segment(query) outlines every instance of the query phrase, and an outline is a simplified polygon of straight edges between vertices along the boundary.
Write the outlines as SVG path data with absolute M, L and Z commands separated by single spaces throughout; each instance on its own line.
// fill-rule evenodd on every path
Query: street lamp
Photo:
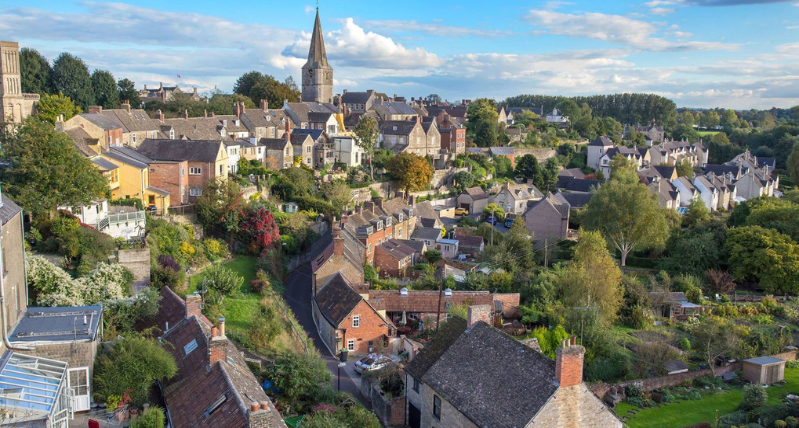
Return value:
M 340 385 L 341 377 L 340 373 L 341 369 L 345 367 L 346 365 L 346 363 L 342 362 L 340 362 L 337 367 L 338 367 L 337 371 L 338 383 L 337 390 L 340 391 Z

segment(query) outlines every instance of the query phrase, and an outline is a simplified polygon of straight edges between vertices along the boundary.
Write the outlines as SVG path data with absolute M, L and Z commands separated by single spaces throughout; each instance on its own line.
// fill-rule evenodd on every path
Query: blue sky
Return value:
M 499 100 L 519 94 L 582 95 L 623 92 L 654 92 L 673 99 L 679 106 L 748 109 L 799 105 L 799 1 L 711 0 L 505 1 L 501 2 L 343 1 L 321 0 L 320 9 L 329 59 L 335 70 L 335 91 L 372 89 L 409 98 L 437 93 L 449 101 L 487 97 Z M 190 1 L 186 0 L 119 2 L 29 0 L 25 2 L 0 0 L 0 40 L 12 40 L 36 49 L 52 61 L 61 51 L 69 51 L 83 58 L 91 68 L 109 69 L 117 78 L 129 77 L 140 86 L 174 82 L 208 91 L 216 87 L 229 92 L 238 75 L 256 69 L 282 79 L 291 74 L 297 81 L 307 53 L 315 5 L 312 1 Z

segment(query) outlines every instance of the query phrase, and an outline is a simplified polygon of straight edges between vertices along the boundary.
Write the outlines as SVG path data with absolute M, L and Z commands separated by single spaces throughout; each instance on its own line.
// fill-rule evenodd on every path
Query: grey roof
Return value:
M 412 239 L 419 239 L 426 240 L 434 242 L 441 237 L 441 229 L 437 228 L 417 227 L 414 231 L 412 235 Z
M 139 152 L 133 149 L 126 147 L 109 147 L 109 152 L 117 153 L 145 164 L 153 163 L 153 160 Z
M 680 182 L 680 183 L 690 191 L 692 192 L 697 191 L 696 187 L 693 184 L 687 177 L 678 177 L 676 181 Z
M 262 138 L 259 142 L 259 144 L 264 146 L 270 150 L 284 150 L 287 143 L 287 141 L 285 138 Z
M 377 105 L 373 107 L 375 110 L 385 114 L 394 115 L 417 115 L 418 113 L 415 109 L 406 103 L 402 102 L 396 102 L 388 101 Z
M 581 208 L 588 204 L 588 203 L 593 196 L 593 194 L 589 193 L 583 193 L 559 192 L 554 195 L 563 202 L 568 203 L 572 209 Z
M 267 111 L 264 111 L 260 109 L 247 109 L 241 113 L 241 122 L 248 128 L 250 132 L 255 132 L 254 127 L 264 127 L 268 128 L 273 127 L 284 127 L 283 119 L 290 120 L 282 109 L 271 109 Z
M 665 370 L 669 373 L 681 371 L 688 371 L 688 366 L 683 360 L 675 359 L 667 361 L 664 365 Z
M 493 155 L 514 156 L 515 152 L 514 148 L 512 147 L 490 147 L 490 150 L 492 154 Z
M 308 134 L 298 134 L 292 133 L 290 136 L 290 141 L 292 145 L 301 145 L 303 144 L 310 138 Z
M 393 241 L 403 244 L 414 250 L 415 253 L 421 253 L 424 249 L 426 244 L 424 242 L 415 240 L 394 239 Z
M 417 124 L 417 121 L 404 120 L 406 121 L 384 121 L 381 127 L 381 131 L 383 134 L 394 135 L 409 135 L 414 129 Z
M 98 139 L 92 137 L 82 128 L 79 127 L 64 131 L 64 132 L 71 137 L 76 146 L 84 156 L 91 157 L 97 155 L 96 151 L 89 146 L 90 142 L 93 145 L 98 143 Z
M 317 129 L 292 129 L 292 135 L 296 134 L 299 135 L 310 135 L 313 140 L 316 141 L 321 137 L 324 131 Z
M 480 321 L 470 329 L 461 334 L 455 341 L 427 371 L 422 377 L 422 381 L 433 389 L 476 425 L 482 427 L 523 427 L 527 425 L 558 389 L 555 380 L 555 364 L 553 360 L 486 324 Z
M 158 187 L 149 186 L 144 189 L 163 196 L 169 196 L 170 194 L 169 192 L 163 189 L 157 188 Z
M 586 174 L 582 172 L 583 171 L 579 168 L 572 168 L 568 169 L 564 169 L 562 170 L 558 173 L 558 177 L 566 176 L 567 177 L 571 177 L 575 178 L 580 179 L 584 178 Z
M 711 172 L 717 175 L 723 175 L 730 174 L 737 175 L 741 168 L 737 165 L 728 165 L 724 164 L 720 165 L 714 164 L 708 164 L 703 167 L 705 172 Z
M 462 194 L 466 194 L 470 196 L 474 200 L 488 199 L 487 193 L 479 186 L 475 186 L 465 189 Z
M 768 356 L 763 356 L 754 358 L 744 360 L 744 363 L 749 363 L 757 365 L 767 365 L 780 363 L 784 363 L 785 360 Z
M 373 93 L 367 92 L 350 92 L 348 91 L 342 95 L 342 103 L 349 104 L 366 104 Z
M 108 131 L 109 130 L 121 129 L 123 127 L 121 123 L 114 120 L 110 117 L 99 113 L 83 113 L 80 115 L 90 122 L 104 130 Z
M 119 166 L 105 159 L 97 157 L 90 160 L 102 169 L 108 171 L 114 170 L 119 168 Z
M 188 161 L 215 162 L 221 145 L 221 141 L 203 140 L 169 140 L 147 139 L 136 149 L 141 153 L 156 161 L 162 160 L 173 161 Z
M 558 177 L 557 187 L 566 190 L 576 192 L 591 192 L 593 188 L 598 188 L 603 182 L 602 180 L 584 179 L 578 179 L 573 177 L 563 176 Z
M 435 338 L 422 349 L 414 359 L 405 366 L 405 371 L 419 381 L 427 372 L 450 347 L 466 329 L 467 324 L 465 320 L 459 317 L 455 316 L 446 321 L 435 336 Z
M 115 160 L 129 165 L 135 167 L 139 169 L 143 169 L 148 167 L 148 163 L 141 162 L 138 160 L 129 157 L 117 152 L 111 151 L 107 151 L 105 155 Z
M 99 324 L 102 317 L 103 306 L 83 306 L 79 307 L 33 307 L 29 308 L 8 339 L 12 342 L 48 342 L 81 340 L 93 340 L 97 337 Z
M 4 194 L 2 196 L 2 206 L 0 206 L 0 220 L 4 226 L 7 223 L 23 210 L 14 202 Z
M 525 218 L 533 212 L 540 206 L 544 206 L 548 205 L 555 209 L 560 214 L 563 219 L 567 219 L 569 216 L 570 206 L 565 200 L 561 200 L 551 193 L 550 192 L 547 196 L 540 200 L 533 203 L 529 210 L 524 214 Z
M 326 123 L 330 118 L 332 114 L 333 113 L 327 112 L 309 112 L 308 115 L 308 121 L 317 123 L 318 122 L 322 122 Z
M 601 136 L 596 139 L 592 141 L 587 145 L 589 146 L 610 147 L 614 146 L 614 143 L 606 136 Z

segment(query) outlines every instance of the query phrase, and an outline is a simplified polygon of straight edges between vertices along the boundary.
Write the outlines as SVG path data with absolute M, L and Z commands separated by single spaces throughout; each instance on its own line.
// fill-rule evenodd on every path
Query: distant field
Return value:
M 697 131 L 700 136 L 711 136 L 716 134 L 720 132 L 721 131 Z

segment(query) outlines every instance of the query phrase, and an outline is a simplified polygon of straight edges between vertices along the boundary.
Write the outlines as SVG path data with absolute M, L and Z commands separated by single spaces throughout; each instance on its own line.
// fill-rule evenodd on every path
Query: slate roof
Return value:
M 309 112 L 308 115 L 308 120 L 309 122 L 320 123 L 327 123 L 330 118 L 332 114 L 333 113 L 327 112 Z
M 473 200 L 477 200 L 486 199 L 488 198 L 488 196 L 484 190 L 480 187 L 478 186 L 474 186 L 476 187 L 472 187 L 465 189 L 463 193 L 465 193 L 472 197 Z
M 686 177 L 678 177 L 676 181 L 680 182 L 687 189 L 692 192 L 698 191 L 691 181 Z
M 148 167 L 149 163 L 145 163 L 122 154 L 112 150 L 110 150 L 104 154 L 104 155 L 117 161 L 134 167 L 139 169 L 143 169 Z
M 348 91 L 342 95 L 342 103 L 347 104 L 366 104 L 373 93 L 367 92 L 352 92 Z
M 731 174 L 736 177 L 741 168 L 737 165 L 728 165 L 724 164 L 720 165 L 714 164 L 708 164 L 703 167 L 705 172 L 711 172 L 717 175 L 722 175 Z
M 352 289 L 349 281 L 342 274 L 338 273 L 316 294 L 315 299 L 321 313 L 332 326 L 338 327 L 363 299 L 356 291 Z
M 9 341 L 14 342 L 70 342 L 74 340 L 83 341 L 93 341 L 97 336 L 103 310 L 102 306 L 82 306 L 78 307 L 29 307 L 9 337 Z M 86 321 L 84 325 L 84 315 Z
M 412 239 L 420 239 L 429 241 L 434 242 L 441 237 L 441 229 L 437 228 L 417 227 L 414 231 L 412 235 Z
M 106 115 L 99 113 L 83 113 L 80 115 L 90 122 L 97 126 L 106 131 L 119 129 L 123 128 L 122 123 L 114 119 L 116 115 Z
M 606 136 L 600 136 L 594 140 L 589 143 L 588 146 L 609 147 L 613 147 L 614 143 Z
M 193 140 L 189 141 L 183 140 L 169 140 L 147 139 L 138 146 L 137 150 L 141 153 L 155 161 L 179 161 L 216 162 L 221 142 L 217 140 L 213 141 Z
M 109 152 L 111 152 L 123 155 L 127 157 L 135 160 L 145 164 L 149 164 L 153 162 L 153 160 L 134 149 L 126 147 L 116 146 L 109 148 Z
M 553 360 L 480 321 L 469 330 L 461 334 L 426 372 L 421 379 L 476 425 L 483 427 L 525 427 L 558 389 L 555 382 L 555 364 Z
M 269 150 L 284 150 L 287 143 L 287 141 L 285 138 L 263 138 L 259 140 L 259 144 L 266 147 Z
M 417 217 L 420 221 L 423 227 L 434 227 L 441 224 L 440 217 L 437 211 L 433 207 L 429 201 L 424 201 L 426 202 L 419 203 L 414 206 L 414 212 Z
M 467 324 L 465 320 L 459 317 L 455 316 L 446 321 L 440 328 L 433 341 L 429 342 L 405 367 L 405 371 L 419 381 L 427 372 L 460 336 L 466 329 Z
M 98 139 L 92 137 L 82 128 L 79 127 L 64 131 L 72 139 L 76 146 L 81 152 L 85 156 L 89 157 L 97 155 L 96 151 L 89 147 L 89 143 L 93 145 L 98 144 Z
M 591 192 L 593 188 L 598 188 L 603 182 L 602 180 L 584 179 L 578 179 L 573 177 L 563 176 L 559 176 L 556 187 L 573 192 Z
M 664 365 L 664 369 L 669 373 L 675 372 L 686 371 L 688 370 L 688 365 L 682 360 L 676 359 L 667 361 Z
M 563 219 L 567 219 L 569 215 L 570 208 L 568 203 L 564 200 L 560 200 L 551 193 L 550 192 L 547 196 L 540 200 L 535 202 L 530 208 L 524 215 L 526 217 L 537 208 L 542 205 L 549 205 L 553 208 L 558 211 Z
M 558 174 L 558 177 L 572 177 L 578 179 L 582 179 L 584 178 L 586 174 L 582 172 L 583 171 L 579 168 L 573 168 L 569 169 L 565 169 L 561 170 Z
M 91 162 L 98 166 L 101 171 L 111 171 L 119 168 L 119 166 L 108 160 L 98 157 L 91 159 Z
M 557 192 L 554 196 L 563 202 L 568 203 L 572 209 L 581 208 L 588 204 L 588 203 L 593 196 L 593 194 L 589 193 L 581 193 L 561 192 Z
M 20 207 L 8 197 L 4 193 L 2 196 L 2 206 L 0 206 L 0 220 L 4 226 L 7 223 L 23 210 Z
M 514 148 L 512 147 L 491 147 L 489 148 L 492 154 L 493 155 L 514 156 L 515 152 Z
M 417 124 L 415 120 L 414 121 L 408 120 L 402 121 L 385 121 L 381 126 L 381 132 L 385 135 L 400 135 L 407 136 L 413 131 Z M 394 129 L 396 126 L 396 130 Z
M 304 144 L 309 137 L 309 135 L 307 134 L 300 134 L 292 132 L 290 136 L 290 141 L 292 145 L 300 145 Z

